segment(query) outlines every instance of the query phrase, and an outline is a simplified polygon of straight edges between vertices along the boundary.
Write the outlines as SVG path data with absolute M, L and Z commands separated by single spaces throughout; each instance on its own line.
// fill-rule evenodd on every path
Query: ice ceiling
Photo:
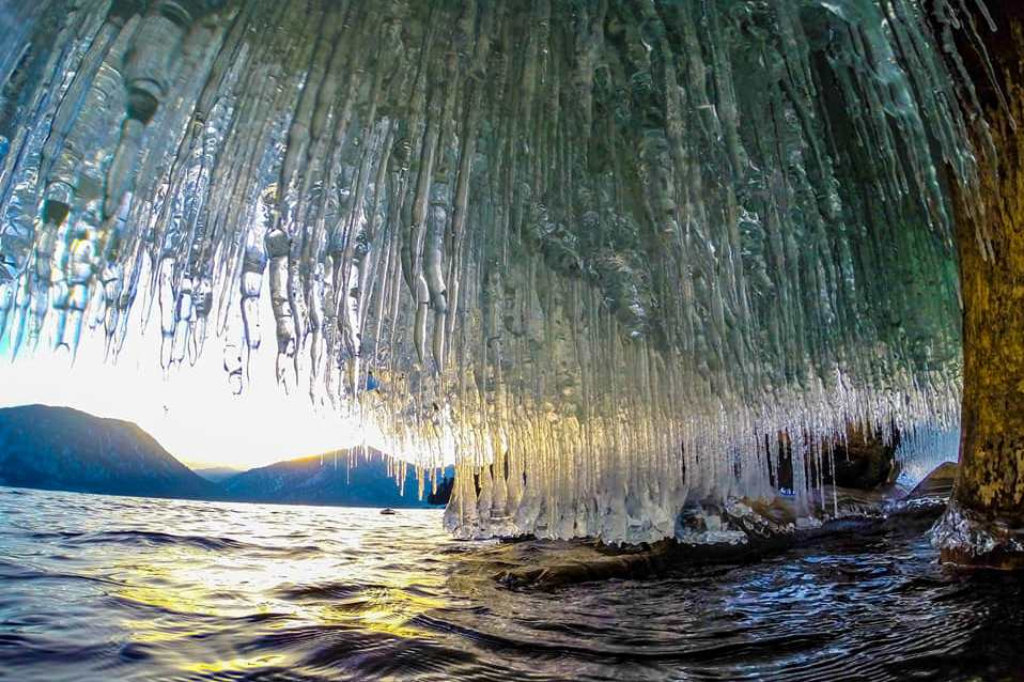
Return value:
M 105 334 L 113 356 L 147 318 L 162 329 L 162 361 L 168 368 L 223 348 L 229 390 L 244 391 L 250 354 L 276 351 L 279 382 L 341 411 L 365 413 L 382 425 L 398 449 L 428 464 L 454 453 L 460 472 L 446 522 L 460 536 L 532 532 L 545 537 L 599 536 L 607 540 L 653 540 L 670 534 L 686 500 L 771 495 L 781 486 L 780 455 L 792 448 L 793 492 L 804 510 L 823 504 L 818 484 L 830 467 L 829 443 L 851 423 L 917 428 L 957 423 L 960 389 L 959 309 L 948 183 L 972 178 L 974 158 L 967 141 L 974 95 L 952 43 L 953 33 L 984 31 L 960 0 L 682 0 L 384 1 L 16 0 L 0 10 L 0 335 L 15 349 L 41 344 L 74 348 L 81 333 Z M 261 297 L 270 299 L 273 319 L 260 320 Z

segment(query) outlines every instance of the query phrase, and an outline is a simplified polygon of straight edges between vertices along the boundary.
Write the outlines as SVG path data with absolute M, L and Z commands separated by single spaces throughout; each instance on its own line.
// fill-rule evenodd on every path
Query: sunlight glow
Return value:
M 218 352 L 204 352 L 194 367 L 187 363 L 164 374 L 159 361 L 159 323 L 154 312 L 143 333 L 129 340 L 115 363 L 104 359 L 103 335 L 85 330 L 74 363 L 66 349 L 51 350 L 45 333 L 34 354 L 24 348 L 14 364 L 9 347 L 0 347 L 0 407 L 34 403 L 73 407 L 97 416 L 131 420 L 155 437 L 172 455 L 192 466 L 226 466 L 241 469 L 362 444 L 381 447 L 383 441 L 378 428 L 313 405 L 305 390 L 296 390 L 290 395 L 272 381 L 274 358 L 272 335 L 251 359 L 250 380 L 241 396 L 233 395 Z M 221 344 L 210 332 L 209 344 Z M 265 319 L 270 319 L 269 304 Z

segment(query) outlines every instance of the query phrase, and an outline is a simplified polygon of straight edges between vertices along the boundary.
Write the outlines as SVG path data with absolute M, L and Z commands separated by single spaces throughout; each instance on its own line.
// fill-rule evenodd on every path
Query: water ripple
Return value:
M 398 524 L 374 511 L 297 507 L 282 515 L 280 507 L 107 497 L 0 489 L 0 517 L 17 510 L 17 522 L 0 526 L 0 678 L 29 682 L 136 680 L 311 682 L 322 680 L 704 680 L 783 680 L 1024 679 L 1024 591 L 1020 576 L 948 573 L 938 566 L 926 538 L 917 533 L 838 538 L 748 565 L 690 568 L 644 581 L 609 580 L 548 591 L 504 588 L 491 578 L 498 569 L 545 562 L 576 551 L 568 545 L 457 543 L 444 536 L 437 511 L 409 511 Z

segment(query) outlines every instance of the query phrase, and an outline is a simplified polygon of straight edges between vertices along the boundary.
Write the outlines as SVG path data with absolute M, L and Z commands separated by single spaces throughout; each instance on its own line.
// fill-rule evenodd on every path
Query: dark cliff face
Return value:
M 425 484 L 423 499 L 419 499 L 416 478 L 412 467 L 408 467 L 404 480 L 404 490 L 400 490 L 394 477 L 388 473 L 388 457 L 376 451 L 370 451 L 367 456 L 355 456 L 343 453 L 318 455 L 279 463 L 241 473 L 223 483 L 224 490 L 231 499 L 258 502 L 355 506 L 428 507 L 429 479 Z
M 170 454 L 151 436 L 135 424 L 120 420 L 99 418 L 70 408 L 32 405 L 0 409 L 0 485 L 122 495 L 216 499 L 224 497 L 218 486 L 198 476 Z

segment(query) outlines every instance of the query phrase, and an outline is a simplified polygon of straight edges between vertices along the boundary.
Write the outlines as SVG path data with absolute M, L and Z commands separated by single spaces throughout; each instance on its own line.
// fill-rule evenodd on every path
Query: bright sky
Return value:
M 100 416 L 132 420 L 155 437 L 175 457 L 193 466 L 229 466 L 243 469 L 366 442 L 379 442 L 369 430 L 332 412 L 315 410 L 304 387 L 289 396 L 276 384 L 274 367 L 276 346 L 268 304 L 263 312 L 263 345 L 252 359 L 251 382 L 240 397 L 232 394 L 223 365 L 223 342 L 211 334 L 197 366 L 185 365 L 165 377 L 159 361 L 159 321 L 156 305 L 144 333 L 139 334 L 141 293 L 133 312 L 133 327 L 120 357 L 115 364 L 104 362 L 102 333 L 83 332 L 81 346 L 73 366 L 68 352 L 53 352 L 44 341 L 34 355 L 23 354 L 12 364 L 8 344 L 0 344 L 0 407 L 32 403 L 69 406 Z

